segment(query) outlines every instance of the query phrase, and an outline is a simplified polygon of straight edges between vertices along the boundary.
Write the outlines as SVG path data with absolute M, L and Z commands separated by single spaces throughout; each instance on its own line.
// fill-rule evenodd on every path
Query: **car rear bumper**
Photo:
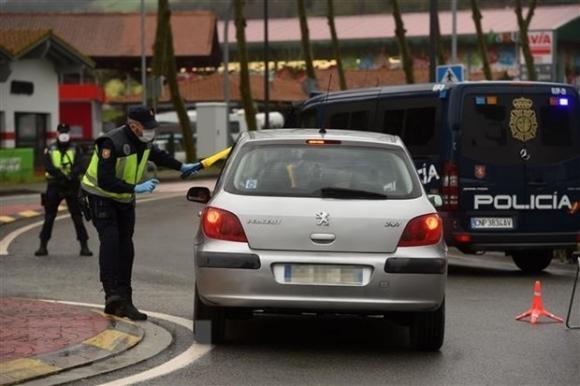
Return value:
M 243 250 L 223 252 L 211 248 L 196 248 L 194 253 L 196 262 L 196 284 L 201 300 L 210 305 L 262 309 L 280 309 L 314 311 L 359 312 L 419 311 L 436 309 L 443 301 L 446 283 L 446 259 L 443 244 L 435 247 L 401 248 L 394 254 L 321 253 L 313 252 L 308 254 L 277 251 L 263 251 Z M 370 278 L 365 285 L 357 286 L 329 285 L 310 285 L 281 283 L 275 279 L 274 266 L 284 263 L 358 265 L 372 268 Z M 234 254 L 248 261 L 238 265 L 251 268 L 229 268 L 208 266 L 208 255 L 212 257 L 217 264 L 222 264 L 227 258 L 214 259 L 221 253 L 225 255 Z M 259 264 L 256 264 L 253 256 L 259 256 Z M 232 243 L 215 242 L 213 246 Z M 415 273 L 417 272 L 438 272 L 436 273 Z M 386 266 L 390 258 L 392 263 Z

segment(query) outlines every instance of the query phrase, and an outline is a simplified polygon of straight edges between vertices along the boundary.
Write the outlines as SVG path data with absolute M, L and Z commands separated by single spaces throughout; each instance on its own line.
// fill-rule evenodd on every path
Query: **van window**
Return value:
M 460 130 L 461 136 L 461 151 L 464 156 L 479 161 L 492 161 L 496 163 L 512 164 L 522 162 L 518 152 L 525 146 L 531 154 L 530 163 L 545 162 L 559 162 L 577 156 L 580 146 L 580 129 L 577 115 L 577 101 L 570 96 L 570 106 L 550 106 L 548 96 L 541 94 L 532 95 L 512 94 L 496 94 L 492 96 L 494 103 L 490 104 L 486 102 L 490 96 L 483 94 L 468 94 L 464 99 Z M 529 113 L 519 113 L 517 108 L 513 106 L 514 99 L 523 97 L 532 101 L 530 119 L 535 120 L 536 126 L 535 131 L 530 129 L 531 138 L 526 138 L 524 142 L 514 134 L 510 126 L 511 117 Z M 476 97 L 480 100 L 480 104 L 476 103 Z
M 330 118 L 330 129 L 349 129 L 349 117 L 350 113 L 336 113 L 338 114 L 333 114 Z
M 353 112 L 344 112 L 336 113 L 330 116 L 330 129 L 360 130 L 368 130 L 369 112 L 367 111 L 355 111 Z
M 300 127 L 303 128 L 314 128 L 318 127 L 316 116 L 317 110 L 314 108 L 310 108 L 312 109 L 305 110 L 300 113 Z M 287 119 L 286 121 L 288 122 L 291 120 Z M 286 127 L 290 127 L 292 126 L 288 126 Z
M 572 146 L 571 133 L 572 128 L 570 122 L 570 115 L 568 109 L 560 106 L 542 106 L 540 110 L 541 126 L 542 126 L 541 137 L 543 145 L 550 146 Z
M 435 106 L 427 106 L 425 107 L 410 107 L 406 109 L 386 110 L 383 116 L 382 132 L 400 136 L 413 155 L 423 155 L 436 153 L 436 120 L 437 110 Z M 402 101 L 401 105 L 406 104 Z

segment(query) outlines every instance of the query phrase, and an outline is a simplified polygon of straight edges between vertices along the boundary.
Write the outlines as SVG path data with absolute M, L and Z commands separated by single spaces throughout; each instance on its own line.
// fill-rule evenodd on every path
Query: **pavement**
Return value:
M 139 344 L 144 338 L 144 330 L 139 324 L 105 314 L 98 310 L 52 302 L 29 299 L 8 297 L 0 299 L 0 372 L 0 385 L 11 385 L 59 373 L 69 369 L 89 364 L 121 353 Z
M 155 356 L 168 347 L 173 340 L 171 334 L 152 321 L 135 323 L 128 320 L 104 314 L 102 308 L 82 307 L 55 302 L 16 297 L 6 297 L 0 297 L 0 386 L 22 383 L 57 384 L 69 382 L 122 368 Z M 45 182 L 32 184 L 0 185 L 0 227 L 17 221 L 43 215 L 39 193 L 45 190 Z M 175 172 L 165 173 L 157 176 L 162 182 L 155 194 L 172 195 L 183 192 L 188 188 Z M 215 178 L 203 175 L 193 180 L 191 185 L 213 186 Z M 60 205 L 59 211 L 66 209 L 66 205 Z M 130 349 L 130 354 L 118 356 Z M 139 198 L 149 198 L 148 194 Z

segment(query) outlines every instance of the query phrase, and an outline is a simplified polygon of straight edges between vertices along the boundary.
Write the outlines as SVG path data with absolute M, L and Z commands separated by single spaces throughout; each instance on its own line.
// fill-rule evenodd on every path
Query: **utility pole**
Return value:
M 269 16 L 268 9 L 268 0 L 264 0 L 264 120 L 264 129 L 270 129 L 269 120 L 269 59 L 269 46 L 268 23 Z
M 457 62 L 457 0 L 451 0 L 452 25 L 452 61 L 451 59 L 452 64 L 456 64 Z
M 147 106 L 147 84 L 146 65 L 145 42 L 145 7 L 144 0 L 141 0 L 140 3 L 141 33 L 141 73 L 142 95 L 142 102 L 143 106 Z
M 429 76 L 430 82 L 435 82 L 436 65 L 437 47 L 437 24 L 438 20 L 437 13 L 437 0 L 430 0 L 430 40 L 429 55 L 430 59 L 429 70 Z
M 226 11 L 224 26 L 224 54 L 223 52 L 224 60 L 223 85 L 224 98 L 226 114 L 226 131 L 228 134 L 228 139 L 231 138 L 229 134 L 230 132 L 230 115 L 229 111 L 230 99 L 229 64 L 229 23 L 231 18 L 231 14 L 233 5 L 233 0 L 231 0 Z

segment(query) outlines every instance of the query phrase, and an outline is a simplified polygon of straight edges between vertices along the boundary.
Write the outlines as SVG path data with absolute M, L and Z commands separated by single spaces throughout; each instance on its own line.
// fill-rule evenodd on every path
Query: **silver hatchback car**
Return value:
M 227 317 L 243 313 L 335 313 L 391 316 L 395 314 L 410 325 L 410 342 L 418 349 L 437 350 L 442 346 L 444 334 L 444 305 L 447 268 L 446 248 L 442 236 L 442 222 L 420 182 L 408 152 L 399 137 L 379 133 L 304 129 L 286 129 L 243 133 L 231 152 L 211 197 L 208 188 L 194 187 L 188 191 L 188 200 L 205 203 L 194 248 L 195 276 L 194 334 L 197 342 L 216 343 L 223 339 Z

